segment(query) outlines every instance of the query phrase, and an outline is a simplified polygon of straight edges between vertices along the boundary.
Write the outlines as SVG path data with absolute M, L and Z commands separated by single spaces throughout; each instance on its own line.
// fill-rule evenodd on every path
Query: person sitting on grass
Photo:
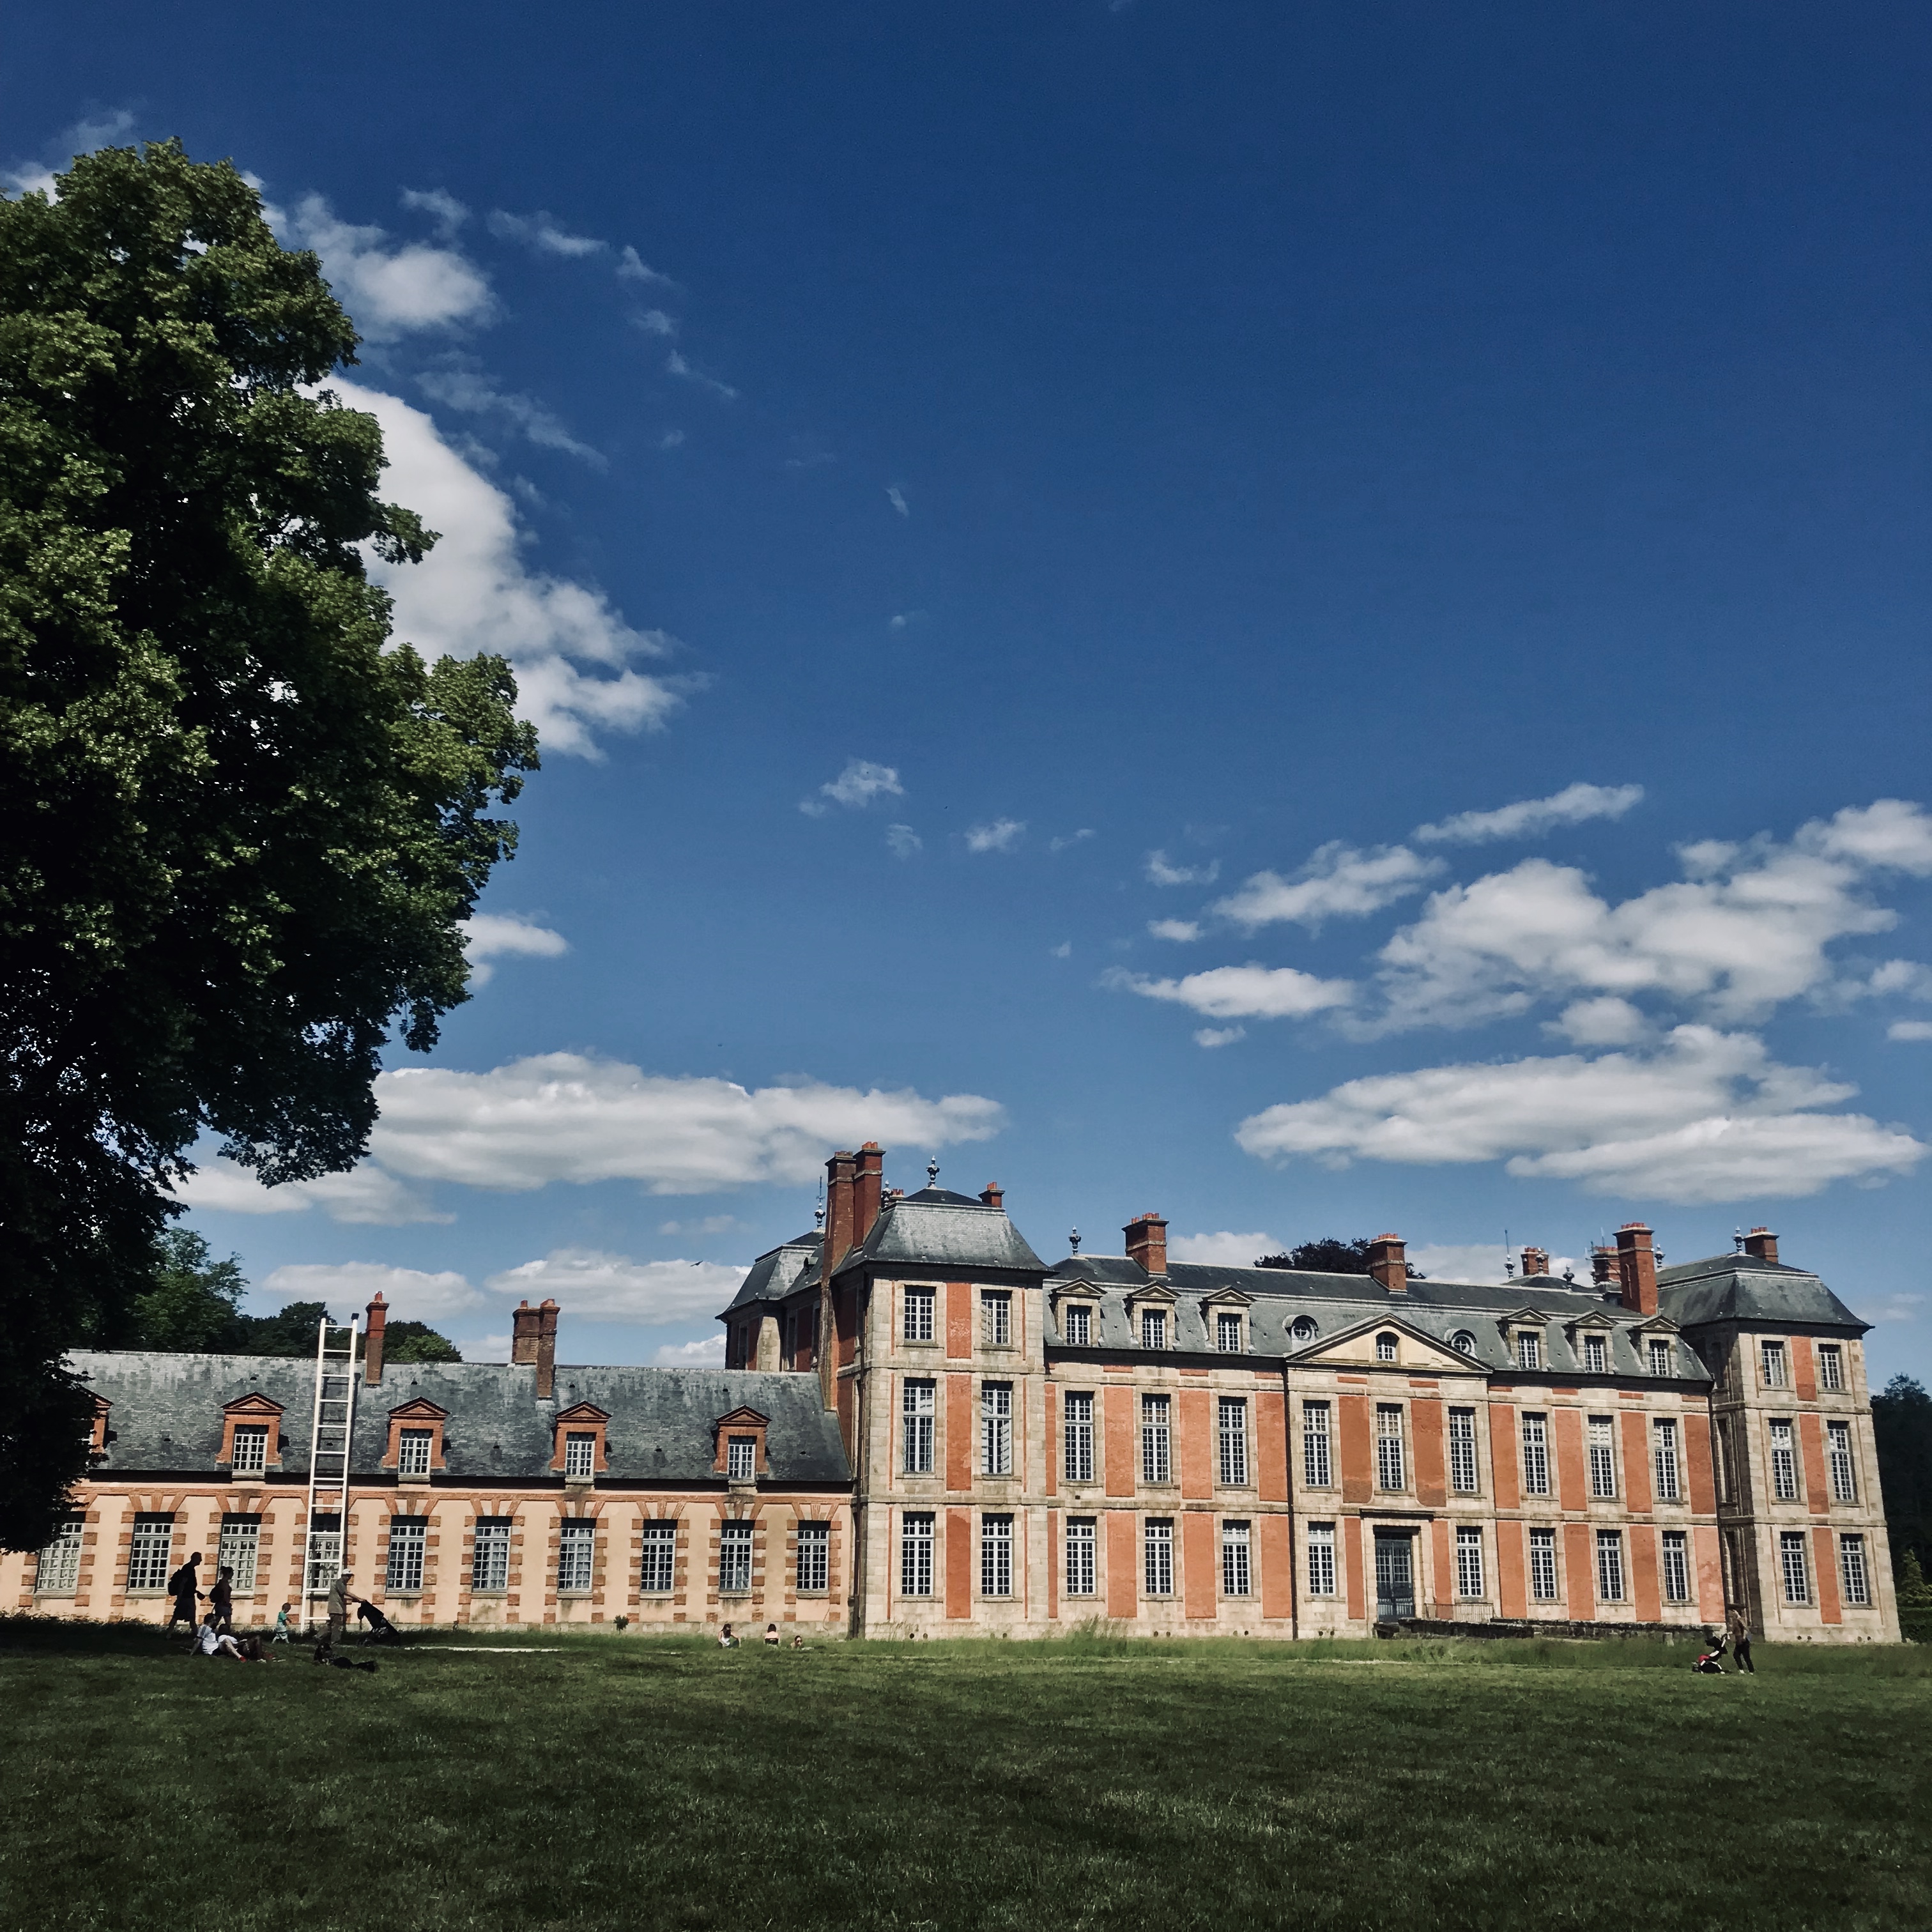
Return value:
M 195 1648 L 200 1654 L 240 1661 L 267 1660 L 263 1657 L 250 1660 L 232 1634 L 219 1628 L 217 1611 L 211 1606 L 198 1630 Z
M 795 1652 L 803 1652 L 806 1647 L 802 1633 L 795 1633 L 790 1646 L 791 1649 Z
M 763 1642 L 768 1647 L 777 1649 L 781 1645 L 781 1637 L 778 1626 L 775 1622 L 768 1622 Z
M 726 1622 L 722 1626 L 718 1640 L 719 1647 L 726 1649 L 739 1647 L 739 1640 L 734 1634 L 732 1624 Z

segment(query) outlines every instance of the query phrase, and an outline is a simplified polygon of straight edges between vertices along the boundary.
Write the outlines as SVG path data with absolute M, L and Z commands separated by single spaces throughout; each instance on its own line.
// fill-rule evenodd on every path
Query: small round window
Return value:
M 1452 1338 L 1452 1346 L 1462 1353 L 1474 1354 L 1477 1347 L 1477 1339 L 1472 1332 L 1466 1330 L 1457 1331 Z
M 1292 1324 L 1291 1332 L 1292 1340 L 1297 1345 L 1305 1345 L 1316 1339 L 1318 1331 L 1316 1322 L 1305 1316 L 1296 1319 Z
M 1396 1336 L 1391 1333 L 1384 1333 L 1377 1336 L 1376 1346 L 1376 1359 L 1380 1362 L 1394 1362 L 1398 1359 L 1398 1345 Z

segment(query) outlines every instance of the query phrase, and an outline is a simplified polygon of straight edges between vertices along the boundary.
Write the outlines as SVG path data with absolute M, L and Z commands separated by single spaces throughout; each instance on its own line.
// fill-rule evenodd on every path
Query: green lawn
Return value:
M 1695 1678 L 1682 1644 L 1054 1642 L 820 1646 L 804 1654 L 718 1652 L 686 1638 L 530 1636 L 554 1654 L 468 1654 L 435 1639 L 380 1658 L 376 1675 L 316 1668 L 299 1648 L 266 1669 L 190 1659 L 145 1631 L 1 1624 L 0 1928 L 302 1928 L 753 1927 L 1434 1928 L 1894 1928 L 1932 1924 L 1932 1802 L 1926 1752 L 1932 1652 L 1760 1648 L 1756 1679 Z

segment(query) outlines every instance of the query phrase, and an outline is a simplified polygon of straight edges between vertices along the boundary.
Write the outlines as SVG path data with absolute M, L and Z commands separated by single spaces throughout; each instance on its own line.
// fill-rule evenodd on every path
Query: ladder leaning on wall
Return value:
M 319 1325 L 308 1490 L 304 1579 L 304 1629 L 312 1626 L 314 1604 L 326 1594 L 343 1568 L 357 1384 L 358 1334 L 356 1317 L 352 1314 L 345 1329 L 335 1328 L 325 1316 Z M 323 1516 L 334 1516 L 334 1530 L 317 1528 L 319 1508 Z

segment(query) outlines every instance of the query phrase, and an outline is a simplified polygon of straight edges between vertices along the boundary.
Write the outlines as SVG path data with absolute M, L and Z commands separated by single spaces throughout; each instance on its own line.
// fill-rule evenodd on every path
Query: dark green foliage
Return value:
M 1334 1238 L 1325 1238 L 1300 1244 L 1288 1252 L 1258 1256 L 1253 1265 L 1258 1268 L 1367 1276 L 1373 1241 L 1366 1237 L 1348 1241 Z M 1409 1279 L 1424 1279 L 1412 1264 L 1405 1270 Z
M 236 1352 L 275 1356 L 310 1357 L 316 1352 L 318 1327 L 328 1311 L 321 1302 L 290 1302 L 272 1316 L 250 1318 L 244 1339 L 238 1343 Z
M 1901 1375 L 1893 1377 L 1872 1400 L 1874 1438 L 1893 1559 L 1896 1565 L 1910 1552 L 1916 1554 L 1922 1567 L 1932 1563 L 1932 1396 L 1915 1378 Z
M 370 1088 L 393 1018 L 412 1048 L 434 1044 L 438 1016 L 466 997 L 460 922 L 514 838 L 493 811 L 535 764 L 533 734 L 513 717 L 514 682 L 500 659 L 424 662 L 407 646 L 386 650 L 388 602 L 365 578 L 362 545 L 393 559 L 417 558 L 432 538 L 410 512 L 382 502 L 378 425 L 308 388 L 352 357 L 357 338 L 310 255 L 281 250 L 234 168 L 195 165 L 172 143 L 82 157 L 49 198 L 0 199 L 0 752 L 10 789 L 0 852 L 0 1220 L 8 1258 L 0 1350 L 0 1544 L 37 1546 L 77 1470 L 87 1396 L 57 1365 L 77 1340 L 124 1338 L 188 1150 L 205 1131 L 270 1184 L 348 1167 L 363 1151 L 375 1109 Z
M 414 1321 L 389 1321 L 386 1327 L 384 1344 L 385 1363 L 461 1362 L 461 1354 L 448 1340 L 426 1324 Z
M 381 1925 L 386 1932 L 542 1929 L 944 1927 L 949 1932 L 1264 1928 L 1700 1932 L 1889 1932 L 1932 1922 L 1932 1777 L 1921 1741 L 1932 1658 L 1917 1650 L 1760 1646 L 1756 1678 L 1694 1677 L 1690 1644 L 1257 1644 L 1178 1642 L 838 1645 L 770 1654 L 670 1637 L 460 1635 L 454 1642 L 552 1646 L 549 1655 L 379 1651 L 376 1675 L 316 1669 L 298 1648 L 265 1667 L 191 1660 L 149 1634 L 0 1630 L 8 1679 L 0 1882 L 6 1922 L 48 1928 L 192 1924 L 197 1932 Z

